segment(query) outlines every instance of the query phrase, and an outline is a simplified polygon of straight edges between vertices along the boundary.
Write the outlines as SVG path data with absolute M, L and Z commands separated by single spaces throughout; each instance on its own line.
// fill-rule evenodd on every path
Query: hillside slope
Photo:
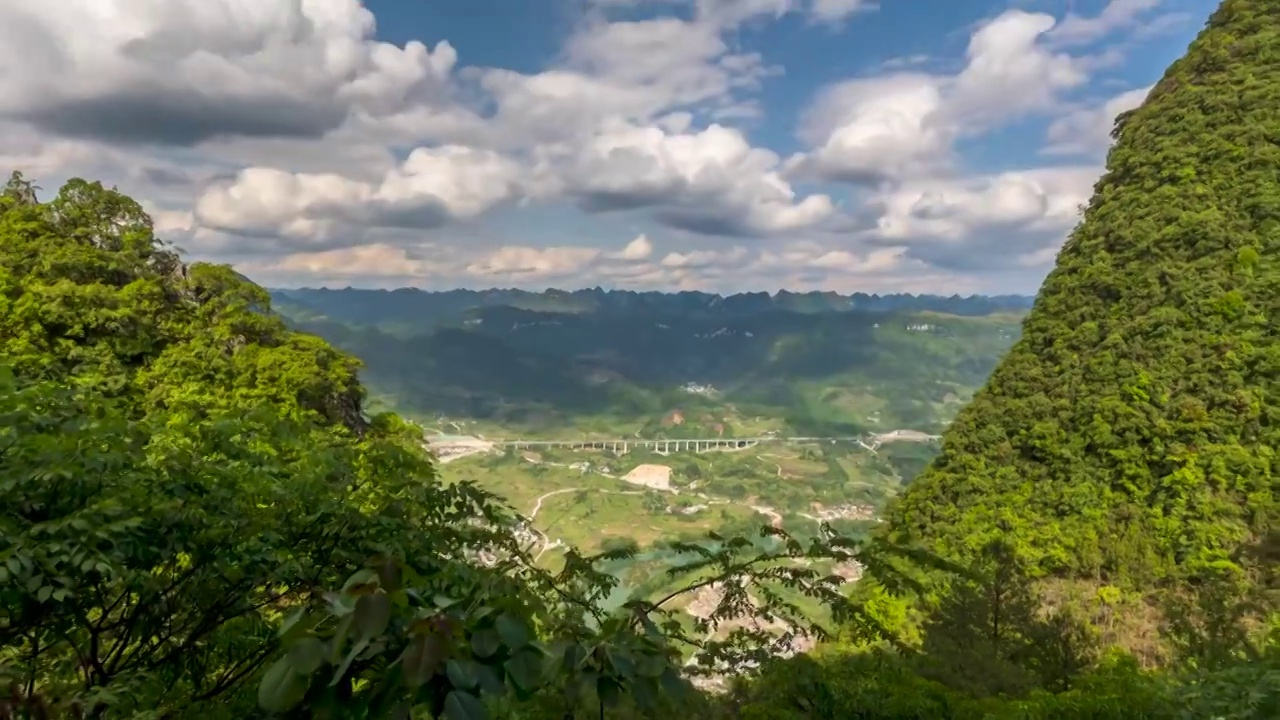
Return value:
M 1280 340 L 1273 321 L 1280 302 L 1280 52 L 1280 4 L 1267 0 L 1226 0 L 1182 58 L 1170 67 L 1142 107 L 1118 119 L 1107 167 L 1079 226 L 1066 244 L 1024 324 L 1023 335 L 945 436 L 941 453 L 887 518 L 891 537 L 916 539 L 954 556 L 965 556 L 993 536 L 1008 538 L 1043 572 L 1132 586 L 1246 562 L 1236 551 L 1268 533 L 1276 511 L 1277 447 L 1280 443 Z

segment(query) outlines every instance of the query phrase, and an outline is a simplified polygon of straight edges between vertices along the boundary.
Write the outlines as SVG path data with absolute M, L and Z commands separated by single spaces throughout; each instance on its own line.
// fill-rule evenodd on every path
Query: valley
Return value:
M 510 502 L 551 545 L 597 552 L 611 543 L 633 543 L 642 551 L 671 538 L 691 539 L 712 530 L 731 534 L 762 524 L 808 534 L 827 521 L 857 532 L 936 454 L 939 435 L 1017 337 L 1020 319 L 1014 298 L 985 315 L 972 300 L 919 297 L 898 303 L 928 306 L 927 310 L 861 310 L 825 296 L 827 305 L 797 310 L 789 296 L 757 296 L 749 307 L 733 296 L 680 297 L 649 293 L 643 305 L 613 293 L 524 293 L 522 308 L 489 304 L 465 305 L 455 293 L 387 293 L 358 291 L 288 291 L 280 305 L 287 320 L 359 356 L 374 399 L 418 423 L 446 481 L 469 480 Z M 567 310 L 565 298 L 587 296 L 597 302 Z M 410 304 L 428 321 L 407 322 Z M 670 303 L 683 302 L 685 315 L 674 316 Z M 543 561 L 552 563 L 557 554 L 544 547 Z M 324 308 L 345 308 L 333 317 L 322 314 Z
M 536 565 L 554 573 L 564 570 L 571 553 L 609 554 L 592 565 L 614 579 L 607 607 L 656 598 L 671 590 L 678 569 L 693 561 L 689 545 L 711 552 L 722 538 L 750 538 L 764 552 L 782 547 L 765 529 L 805 542 L 830 531 L 851 539 L 867 538 L 888 506 L 938 451 L 939 436 L 1019 334 L 1018 298 L 988 311 L 972 300 L 918 297 L 866 311 L 824 296 L 824 305 L 796 308 L 794 297 L 762 295 L 746 306 L 733 296 L 677 297 L 650 292 L 642 305 L 617 293 L 523 293 L 516 298 L 524 307 L 499 306 L 491 297 L 449 293 L 306 290 L 285 293 L 278 305 L 286 319 L 360 357 L 374 401 L 418 423 L 444 483 L 469 483 L 495 495 L 521 518 L 520 542 Z M 694 623 L 718 604 L 724 589 L 705 588 L 674 603 L 682 623 Z M 768 583 L 768 592 L 800 608 L 815 623 L 829 620 L 829 609 L 782 584 Z M 863 570 L 857 561 L 806 560 L 812 570 L 842 579 L 848 592 Z M 799 627 L 777 619 L 762 630 L 781 639 Z M 567 304 L 572 297 L 596 299 L 591 306 Z M 411 304 L 424 320 L 410 322 Z

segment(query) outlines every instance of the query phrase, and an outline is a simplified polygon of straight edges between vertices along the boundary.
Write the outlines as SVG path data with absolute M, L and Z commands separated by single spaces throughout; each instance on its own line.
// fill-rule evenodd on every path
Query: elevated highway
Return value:
M 893 432 L 860 436 L 774 436 L 659 439 L 629 438 L 596 439 L 592 438 L 572 439 L 508 439 L 486 440 L 468 437 L 463 438 L 444 436 L 434 438 L 428 437 L 428 444 L 439 450 L 468 448 L 473 450 L 538 449 L 603 450 L 621 454 L 640 448 L 659 453 L 725 451 L 741 450 L 764 444 L 786 444 L 855 443 L 873 452 L 886 442 L 904 441 L 915 442 L 936 441 L 939 437 L 911 430 L 897 430 Z

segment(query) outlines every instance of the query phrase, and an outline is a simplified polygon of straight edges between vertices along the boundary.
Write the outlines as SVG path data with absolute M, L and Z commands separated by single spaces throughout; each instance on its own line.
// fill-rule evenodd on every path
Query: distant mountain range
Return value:
M 531 292 L 508 290 L 442 292 L 310 289 L 273 291 L 276 310 L 297 328 L 319 335 L 365 361 L 364 381 L 387 403 L 412 416 L 474 418 L 544 427 L 565 426 L 588 416 L 634 417 L 655 415 L 710 402 L 693 397 L 685 386 L 705 384 L 716 387 L 716 404 L 727 403 L 750 415 L 785 418 L 791 429 L 850 433 L 862 428 L 855 420 L 876 411 L 884 422 L 935 430 L 957 399 L 983 382 L 1000 355 L 1015 341 L 1029 297 L 843 296 L 833 293 L 762 293 L 725 296 L 702 293 L 642 293 L 595 290 Z
M 468 312 L 479 308 L 504 306 L 537 312 L 619 314 L 646 314 L 692 317 L 721 317 L 749 315 L 778 310 L 799 313 L 850 312 L 882 313 L 931 311 L 964 316 L 981 316 L 1001 312 L 1024 312 L 1032 306 L 1033 297 L 1017 295 L 980 296 L 891 294 L 885 295 L 858 293 L 843 295 L 833 292 L 761 292 L 724 295 L 692 291 L 670 293 L 596 289 L 569 291 L 553 289 L 539 292 L 511 289 L 428 291 L 410 288 L 391 290 L 345 289 L 276 289 L 271 291 L 279 306 L 292 305 L 295 312 L 314 312 L 336 321 L 396 327 L 408 323 L 417 328 L 463 319 Z

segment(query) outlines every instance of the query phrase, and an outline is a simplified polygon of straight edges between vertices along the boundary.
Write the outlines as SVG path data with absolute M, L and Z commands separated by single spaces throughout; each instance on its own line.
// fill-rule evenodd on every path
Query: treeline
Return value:
M 969 297 L 901 294 L 878 295 L 862 293 L 843 295 L 832 292 L 793 293 L 783 290 L 771 295 L 765 292 L 723 295 L 691 291 L 674 293 L 592 289 L 569 291 L 551 289 L 541 292 L 510 289 L 427 291 L 413 288 L 395 289 L 273 289 L 274 300 L 289 313 L 304 317 L 325 317 L 343 323 L 427 331 L 441 324 L 455 324 L 469 318 L 489 316 L 498 319 L 536 321 L 538 314 L 594 314 L 612 317 L 625 316 L 681 317 L 699 319 L 725 319 L 775 312 L 807 314 L 841 312 L 886 313 L 936 312 L 957 315 L 981 316 L 1001 312 L 1025 313 L 1033 298 L 1015 295 Z

